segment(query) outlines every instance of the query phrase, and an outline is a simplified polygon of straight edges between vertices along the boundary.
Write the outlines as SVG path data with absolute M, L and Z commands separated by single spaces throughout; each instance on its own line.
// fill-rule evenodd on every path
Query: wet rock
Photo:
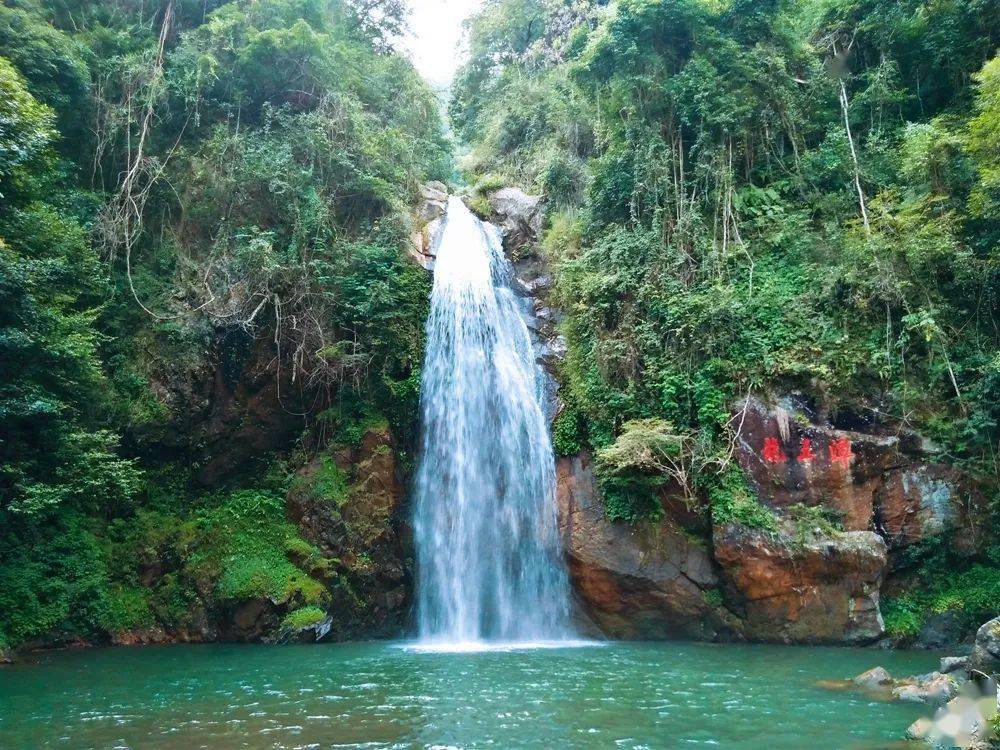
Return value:
M 968 663 L 968 656 L 950 656 L 941 658 L 939 671 L 943 674 L 948 674 L 960 671 L 965 669 Z
M 943 704 L 955 697 L 957 690 L 955 682 L 946 675 L 939 672 L 932 673 L 914 678 L 907 678 L 896 681 L 892 691 L 893 698 L 907 702 L 918 702 L 934 704 Z
M 941 649 L 959 642 L 965 630 L 964 619 L 960 613 L 950 610 L 934 614 L 928 617 L 922 626 L 914 646 L 918 648 L 935 649 Z
M 683 531 L 667 516 L 660 522 L 639 526 L 608 522 L 596 486 L 589 455 L 558 459 L 557 464 L 557 497 L 560 527 L 574 589 L 586 612 L 605 635 L 618 638 L 662 638 L 674 636 L 709 638 L 731 629 L 724 612 L 712 600 L 712 592 L 717 593 L 718 580 L 707 549 Z
M 7 649 L 0 647 L 0 665 L 6 665 L 13 664 L 14 662 L 13 652 Z
M 542 197 L 529 195 L 519 188 L 513 187 L 505 187 L 488 194 L 487 198 L 495 214 L 490 219 L 499 226 L 504 238 L 504 246 L 507 252 L 515 255 L 524 247 L 534 242 L 540 237 L 543 218 Z
M 857 685 L 869 689 L 890 688 L 893 682 L 891 675 L 883 667 L 879 666 L 866 671 L 853 678 L 852 682 Z
M 887 560 L 885 543 L 876 533 L 864 531 L 847 532 L 830 538 L 817 538 L 804 543 L 783 534 L 774 534 L 731 525 L 714 528 L 713 536 L 715 558 L 721 566 L 732 608 L 742 618 L 744 635 L 753 640 L 812 643 L 871 643 L 883 634 L 884 626 L 879 609 L 879 591 Z
M 112 634 L 111 639 L 112 644 L 125 646 L 163 644 L 179 641 L 173 634 L 169 634 L 159 627 L 151 627 L 119 632 Z
M 408 610 L 410 576 L 405 563 L 406 555 L 403 537 L 404 493 L 398 474 L 392 437 L 385 425 L 367 429 L 358 447 L 335 448 L 315 458 L 300 470 L 286 500 L 288 516 L 299 528 L 302 536 L 320 549 L 326 562 L 332 600 L 330 636 L 339 639 L 362 635 L 369 637 L 396 635 L 401 631 Z
M 970 670 L 975 670 L 990 675 L 1000 673 L 1000 616 L 985 623 L 977 630 L 975 643 L 967 665 Z
M 277 629 L 284 612 L 284 608 L 268 599 L 263 598 L 244 601 L 237 604 L 233 607 L 225 621 L 224 639 L 244 642 L 255 642 L 263 640 Z
M 925 717 L 921 717 L 912 723 L 906 730 L 906 738 L 912 740 L 922 740 L 927 738 L 933 727 L 933 721 Z
M 277 639 L 281 642 L 286 643 L 290 642 L 305 643 L 318 642 L 326 638 L 331 632 L 333 625 L 333 617 L 328 614 L 325 618 L 317 622 L 307 624 L 297 627 L 290 628 L 283 624 L 282 631 Z

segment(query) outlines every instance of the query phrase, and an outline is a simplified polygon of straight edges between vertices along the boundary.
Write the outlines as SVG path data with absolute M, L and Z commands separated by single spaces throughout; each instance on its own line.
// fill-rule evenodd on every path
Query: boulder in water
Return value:
M 892 696 L 901 701 L 936 704 L 943 704 L 955 697 L 957 690 L 956 684 L 948 676 L 938 672 L 934 672 L 913 678 L 906 678 L 896 681 L 892 691 Z
M 941 658 L 939 671 L 943 674 L 948 674 L 965 669 L 968 663 L 969 658 L 966 656 L 950 656 Z
M 1000 673 L 1000 616 L 985 623 L 978 629 L 974 647 L 968 661 L 968 668 L 989 675 Z
M 709 639 L 731 631 L 726 611 L 720 605 L 717 575 L 706 547 L 699 544 L 669 517 L 640 526 L 609 522 L 594 480 L 589 454 L 561 459 L 557 463 L 557 500 L 562 538 L 575 590 L 587 613 L 606 635 L 622 638 L 661 638 L 682 636 Z
M 890 688 L 893 682 L 892 678 L 888 671 L 879 665 L 862 673 L 853 678 L 853 682 L 857 685 L 869 689 Z

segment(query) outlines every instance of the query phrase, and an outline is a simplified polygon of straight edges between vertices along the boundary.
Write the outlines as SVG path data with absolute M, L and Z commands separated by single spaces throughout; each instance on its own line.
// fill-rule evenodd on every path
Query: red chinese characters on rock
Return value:
M 763 459 L 769 463 L 785 463 L 786 457 L 781 448 L 777 438 L 769 437 L 764 439 L 763 454 Z
M 851 444 L 849 440 L 845 438 L 841 438 L 831 442 L 828 447 L 830 462 L 836 464 L 840 464 L 846 468 L 850 463 L 854 455 L 851 449 Z
M 797 457 L 797 461 L 807 463 L 812 461 L 815 457 L 815 456 L 811 448 L 811 438 L 803 438 L 801 445 L 800 451 Z

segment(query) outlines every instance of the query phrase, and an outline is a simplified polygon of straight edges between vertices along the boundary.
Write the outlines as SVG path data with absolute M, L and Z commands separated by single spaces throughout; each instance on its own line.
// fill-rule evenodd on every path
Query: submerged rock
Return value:
M 908 728 L 906 732 L 907 739 L 916 740 L 921 740 L 927 738 L 933 727 L 933 721 L 925 717 L 921 717 L 912 723 Z

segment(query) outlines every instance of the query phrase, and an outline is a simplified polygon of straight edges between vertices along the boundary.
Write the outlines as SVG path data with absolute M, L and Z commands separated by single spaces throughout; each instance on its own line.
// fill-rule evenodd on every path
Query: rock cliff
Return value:
M 629 638 L 683 637 L 805 643 L 873 643 L 885 634 L 879 599 L 884 582 L 892 575 L 895 554 L 931 536 L 947 533 L 959 548 L 975 548 L 980 504 L 960 473 L 938 462 L 935 446 L 921 437 L 869 421 L 822 412 L 802 393 L 752 395 L 731 408 L 739 435 L 733 456 L 761 502 L 776 513 L 778 532 L 713 525 L 707 510 L 693 510 L 666 491 L 659 497 L 665 511 L 659 521 L 632 525 L 607 521 L 588 453 L 557 460 L 557 501 L 570 576 L 583 610 L 607 636 Z M 488 193 L 478 205 L 480 213 L 502 229 L 505 249 L 512 261 L 540 362 L 548 374 L 550 415 L 559 409 L 555 372 L 565 347 L 557 328 L 560 314 L 550 303 L 551 276 L 536 243 L 542 222 L 543 201 L 511 187 Z M 821 527 L 802 528 L 801 509 L 813 508 L 834 521 Z

